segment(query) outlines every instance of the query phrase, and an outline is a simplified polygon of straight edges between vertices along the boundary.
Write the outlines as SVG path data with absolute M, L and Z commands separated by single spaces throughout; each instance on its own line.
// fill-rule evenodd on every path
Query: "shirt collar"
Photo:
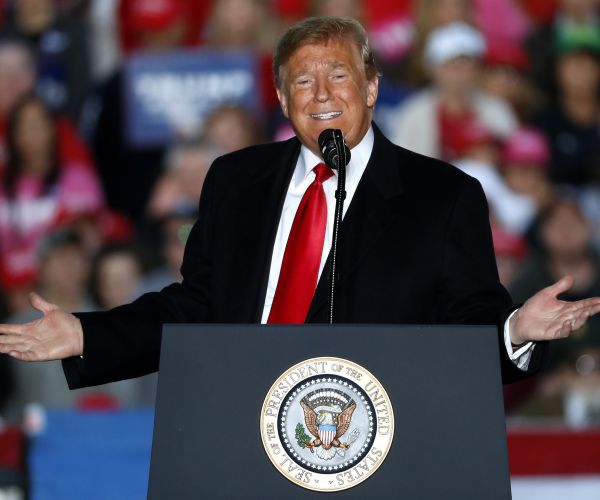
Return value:
M 373 149 L 374 139 L 374 133 L 371 125 L 367 132 L 358 145 L 351 149 L 351 159 L 347 167 L 346 176 L 347 181 L 358 178 L 359 180 L 369 160 Z M 315 166 L 324 161 L 302 144 L 300 153 L 299 160 L 294 176 L 296 182 L 302 182 L 312 171 Z M 334 175 L 337 176 L 337 171 L 334 169 Z

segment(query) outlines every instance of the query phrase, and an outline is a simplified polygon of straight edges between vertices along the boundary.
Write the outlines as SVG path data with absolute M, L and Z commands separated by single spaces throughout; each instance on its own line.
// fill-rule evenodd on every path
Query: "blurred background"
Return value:
M 293 22 L 310 15 L 340 15 L 358 18 L 367 28 L 382 75 L 375 121 L 396 144 L 447 161 L 480 180 L 486 193 L 500 278 L 517 304 L 567 273 L 576 280 L 565 300 L 600 294 L 600 0 L 39 0 L 0 0 L 0 322 L 24 322 L 38 317 L 27 301 L 33 289 L 68 311 L 108 309 L 177 280 L 186 238 L 197 215 L 197 204 L 205 174 L 216 156 L 251 145 L 290 137 L 294 133 L 278 109 L 271 77 L 272 50 L 280 34 Z M 145 498 L 156 376 L 71 392 L 66 387 L 60 363 L 19 364 L 0 356 L 0 498 Z M 547 371 L 534 379 L 504 388 L 514 498 L 600 498 L 600 317 L 566 340 L 552 342 Z

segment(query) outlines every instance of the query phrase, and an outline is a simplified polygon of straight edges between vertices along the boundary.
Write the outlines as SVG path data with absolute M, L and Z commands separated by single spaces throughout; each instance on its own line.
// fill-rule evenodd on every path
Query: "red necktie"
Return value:
M 322 183 L 333 175 L 333 171 L 325 163 L 320 163 L 312 170 L 316 173 L 316 178 L 306 191 L 303 196 L 295 216 L 285 250 L 278 282 L 273 302 L 268 319 L 268 323 L 304 323 L 316 288 L 325 235 L 327 219 L 327 205 Z

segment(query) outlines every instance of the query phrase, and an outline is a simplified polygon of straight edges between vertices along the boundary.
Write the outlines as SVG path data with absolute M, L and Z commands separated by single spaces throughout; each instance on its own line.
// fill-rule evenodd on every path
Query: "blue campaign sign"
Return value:
M 260 112 L 261 100 L 258 57 L 254 54 L 245 52 L 220 52 L 198 49 L 170 52 L 166 54 L 134 54 L 126 61 L 124 85 L 126 131 L 130 144 L 139 146 L 164 144 L 178 136 L 196 133 L 200 130 L 208 114 L 221 104 L 236 104 L 244 106 L 254 113 Z

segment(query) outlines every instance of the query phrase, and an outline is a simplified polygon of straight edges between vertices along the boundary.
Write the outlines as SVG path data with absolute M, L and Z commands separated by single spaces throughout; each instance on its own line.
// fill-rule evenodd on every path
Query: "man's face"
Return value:
M 432 68 L 433 80 L 440 91 L 444 93 L 449 93 L 453 95 L 461 95 L 472 92 L 473 88 L 477 86 L 479 75 L 479 63 L 476 58 L 467 56 L 458 56 L 447 61 L 436 65 Z
M 304 45 L 294 52 L 283 69 L 280 87 L 277 92 L 284 115 L 289 118 L 296 134 L 302 143 L 318 156 L 321 156 L 318 145 L 319 134 L 326 129 L 341 129 L 350 148 L 356 146 L 362 139 L 370 126 L 373 108 L 376 102 L 378 87 L 377 77 L 367 80 L 364 66 L 357 47 L 353 43 L 340 40 L 333 40 L 324 45 Z

